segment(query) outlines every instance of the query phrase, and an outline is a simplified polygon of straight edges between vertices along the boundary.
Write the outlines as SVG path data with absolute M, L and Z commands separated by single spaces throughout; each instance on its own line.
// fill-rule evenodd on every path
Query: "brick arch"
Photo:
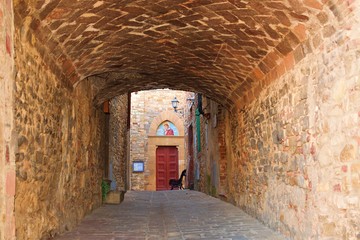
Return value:
M 301 44 L 304 46 L 321 44 L 322 39 L 345 26 L 334 26 L 342 23 L 351 12 L 355 1 L 312 0 L 306 1 L 291 0 L 237 1 L 214 0 L 210 1 L 187 1 L 157 0 L 145 2 L 140 0 L 133 0 L 130 4 L 115 0 L 101 1 L 93 0 L 83 1 L 49 0 L 47 1 L 14 1 L 15 29 L 22 29 L 21 34 L 22 39 L 32 39 L 42 56 L 46 56 L 46 65 L 58 74 L 59 79 L 70 86 L 76 87 L 78 82 L 91 77 L 96 77 L 95 86 L 100 82 L 98 102 L 129 92 L 159 88 L 200 92 L 228 107 L 233 105 L 237 100 L 252 97 L 255 86 L 264 84 L 260 81 L 266 74 L 270 78 L 277 77 L 282 69 L 272 71 L 275 65 L 293 51 L 296 59 L 306 52 L 295 49 Z M 117 76 L 109 78 L 103 76 L 116 72 Z M 309 41 L 309 36 L 315 36 L 315 41 Z
M 179 133 L 179 136 L 184 136 L 184 127 L 183 120 L 181 120 L 181 118 L 177 116 L 177 114 L 172 111 L 165 111 L 161 113 L 160 113 L 152 122 L 149 129 L 149 136 L 156 136 L 156 132 L 160 124 L 165 121 L 169 121 L 173 123 L 177 128 Z

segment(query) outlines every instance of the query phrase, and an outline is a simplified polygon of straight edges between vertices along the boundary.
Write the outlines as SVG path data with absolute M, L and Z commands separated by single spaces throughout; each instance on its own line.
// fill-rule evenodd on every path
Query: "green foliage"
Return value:
M 103 180 L 102 181 L 101 185 L 102 189 L 102 200 L 105 201 L 107 193 L 110 191 L 110 185 L 107 181 Z

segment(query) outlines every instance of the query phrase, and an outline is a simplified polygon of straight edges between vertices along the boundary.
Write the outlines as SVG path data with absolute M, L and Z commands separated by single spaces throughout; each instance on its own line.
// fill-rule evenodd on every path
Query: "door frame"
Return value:
M 168 137 L 162 136 L 149 136 L 148 141 L 148 153 L 147 153 L 149 157 L 148 164 L 146 167 L 146 171 L 148 176 L 146 180 L 145 190 L 150 191 L 156 191 L 156 151 L 157 147 L 162 146 L 174 146 L 178 148 L 178 167 L 179 171 L 178 175 L 180 176 L 181 172 L 186 168 L 184 157 L 185 157 L 185 145 L 184 136 L 172 136 Z
M 144 190 L 151 191 L 156 191 L 156 148 L 159 146 L 176 146 L 178 149 L 178 162 L 179 176 L 186 167 L 185 162 L 185 142 L 184 133 L 185 135 L 184 126 L 184 121 L 172 111 L 164 111 L 159 114 L 152 122 L 149 129 L 147 151 L 146 155 L 148 156 L 146 167 L 146 175 L 145 179 L 146 185 L 144 186 Z M 173 123 L 177 128 L 180 136 L 156 136 L 156 132 L 160 124 L 165 121 L 169 121 Z
M 155 165 L 156 163 L 155 170 L 156 174 L 155 175 L 156 187 L 156 191 L 169 190 L 170 190 L 170 185 L 168 185 L 168 181 L 171 179 L 178 179 L 179 177 L 179 150 L 177 146 L 157 146 L 155 154 L 156 154 L 156 160 Z M 159 148 L 166 148 L 176 150 L 176 171 L 175 175 L 171 176 L 170 175 L 170 165 L 169 167 L 170 161 L 169 163 L 170 158 L 168 158 L 164 161 L 166 161 L 165 165 L 166 163 L 166 173 L 165 188 L 163 189 L 159 189 L 158 182 L 158 177 L 159 179 L 158 172 L 158 154 Z

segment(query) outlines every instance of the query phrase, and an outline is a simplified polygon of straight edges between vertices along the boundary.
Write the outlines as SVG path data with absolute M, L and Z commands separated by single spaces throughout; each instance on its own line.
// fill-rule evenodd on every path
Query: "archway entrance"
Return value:
M 0 2 L 0 43 L 3 47 L 0 53 L 0 143 L 0 167 L 2 172 L 0 182 L 0 215 L 6 219 L 0 223 L 0 235 L 20 239 L 44 239 L 72 227 L 102 202 L 101 189 L 108 141 L 106 125 L 108 120 L 99 105 L 116 96 L 136 91 L 165 88 L 198 92 L 221 105 L 227 112 L 220 115 L 217 107 L 198 101 L 193 102 L 204 114 L 193 121 L 194 135 L 195 188 L 213 195 L 228 193 L 227 200 L 249 212 L 265 223 L 291 237 L 308 239 L 317 238 L 350 239 L 359 237 L 360 216 L 359 199 L 360 186 L 359 115 L 360 108 L 359 55 L 360 1 L 311 0 L 215 1 L 77 1 L 57 0 L 35 1 L 9 1 Z M 156 190 L 156 165 L 155 152 L 157 146 L 179 146 L 179 171 L 183 157 L 180 144 L 175 143 L 181 136 L 168 137 L 152 135 L 143 129 L 152 123 L 142 112 L 149 109 L 145 104 L 140 106 L 134 122 L 137 146 L 132 156 L 134 160 L 133 180 L 139 187 L 133 189 Z M 167 93 L 166 89 L 155 101 L 143 101 L 159 106 Z M 153 115 L 172 110 L 162 108 Z
M 179 112 L 186 110 L 188 93 L 181 91 L 175 91 L 168 89 L 160 89 L 149 91 L 140 91 L 131 95 L 130 152 L 129 165 L 131 173 L 130 186 L 130 190 L 140 190 L 153 191 L 170 189 L 169 183 L 169 179 L 177 179 L 181 172 L 185 169 L 185 165 L 184 112 Z M 175 95 L 179 101 L 179 111 L 175 112 L 171 104 L 171 101 Z M 143 163 L 143 171 L 134 172 L 133 165 L 134 161 Z

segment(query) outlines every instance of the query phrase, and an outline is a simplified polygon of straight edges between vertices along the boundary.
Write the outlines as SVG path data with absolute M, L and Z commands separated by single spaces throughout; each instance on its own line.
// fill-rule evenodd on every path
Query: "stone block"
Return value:
M 329 165 L 334 162 L 332 150 L 329 146 L 325 146 L 321 148 L 319 152 L 318 159 L 321 167 L 325 167 Z
M 14 171 L 9 171 L 6 176 L 6 194 L 9 196 L 15 196 L 15 178 L 16 176 Z
M 277 144 L 281 144 L 283 142 L 285 133 L 284 134 L 284 130 L 280 129 L 276 130 L 274 130 L 272 134 L 273 143 Z
M 342 195 L 336 195 L 333 197 L 333 201 L 335 205 L 335 207 L 336 205 L 338 209 L 347 209 L 348 207 L 346 200 Z
M 332 97 L 336 102 L 336 103 L 340 104 L 345 96 L 346 96 L 346 90 L 347 92 L 346 86 L 347 82 L 343 80 L 338 80 L 340 81 L 336 81 L 334 87 L 333 86 L 331 95 Z
M 322 227 L 322 235 L 326 237 L 333 237 L 335 234 L 336 224 L 333 222 L 329 222 L 331 223 L 324 223 Z
M 358 207 L 360 202 L 359 200 L 359 196 L 348 196 L 344 199 L 346 199 L 347 204 L 352 205 L 356 207 Z
M 307 38 L 306 28 L 304 24 L 299 23 L 298 25 L 294 27 L 293 32 L 301 42 L 305 41 Z
M 317 187 L 317 191 L 320 192 L 328 192 L 330 190 L 330 186 L 328 182 L 321 182 L 319 183 L 318 183 Z
M 357 151 L 357 147 L 356 147 L 352 144 L 346 144 L 341 151 L 340 156 L 341 163 L 342 162 L 348 162 L 354 160 L 356 156 Z
M 352 188 L 358 191 L 360 190 L 360 163 L 354 163 L 356 164 L 352 164 L 351 169 L 351 178 Z
M 107 195 L 105 201 L 106 204 L 120 204 L 124 199 L 125 192 L 123 191 L 110 191 Z

